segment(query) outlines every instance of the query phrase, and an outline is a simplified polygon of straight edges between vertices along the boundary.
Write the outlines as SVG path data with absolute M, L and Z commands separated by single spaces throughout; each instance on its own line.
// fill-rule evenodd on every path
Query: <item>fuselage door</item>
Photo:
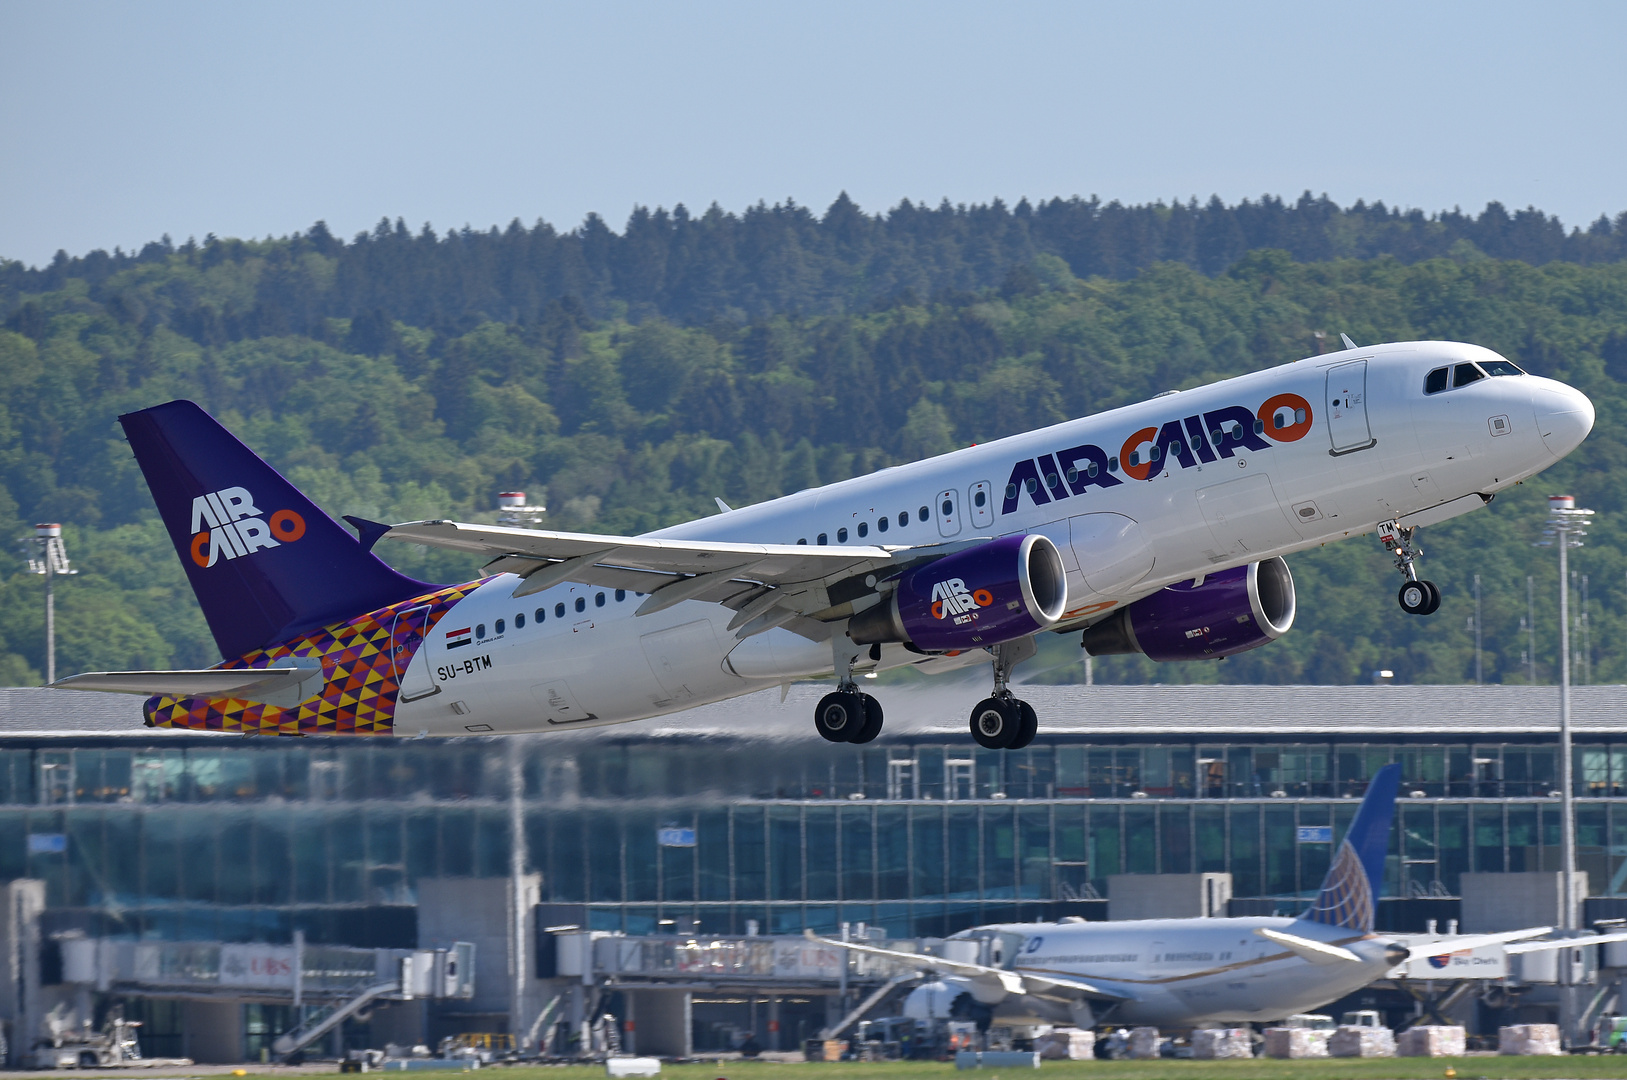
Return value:
M 431 605 L 422 605 L 397 613 L 391 633 L 391 653 L 393 673 L 399 688 L 398 701 L 406 702 L 434 695 L 440 691 L 431 674 L 427 656 L 426 628 Z
M 987 528 L 992 526 L 994 518 L 992 507 L 992 490 L 990 482 L 984 481 L 972 485 L 969 492 L 971 521 L 975 528 Z
M 1365 449 L 1375 445 L 1376 440 L 1372 437 L 1368 420 L 1365 390 L 1367 363 L 1366 359 L 1335 365 L 1328 370 L 1326 378 L 1326 413 L 1333 454 L 1337 455 Z
M 945 537 L 952 537 L 961 531 L 960 509 L 958 505 L 957 493 L 952 489 L 938 493 L 934 510 L 937 518 L 940 534 Z

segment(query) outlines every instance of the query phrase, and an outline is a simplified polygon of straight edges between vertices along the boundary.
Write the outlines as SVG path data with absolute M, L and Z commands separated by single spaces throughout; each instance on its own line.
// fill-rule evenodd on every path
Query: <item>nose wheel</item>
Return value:
M 1439 588 L 1433 582 L 1425 580 L 1409 580 L 1399 589 L 1398 602 L 1403 611 L 1415 615 L 1428 615 L 1433 613 L 1440 607 L 1441 595 Z
M 1398 591 L 1398 603 L 1404 612 L 1414 615 L 1432 615 L 1440 607 L 1442 595 L 1438 586 L 1431 581 L 1419 579 L 1414 563 L 1423 554 L 1422 548 L 1414 544 L 1415 527 L 1400 527 L 1394 520 L 1380 523 L 1378 530 L 1379 536 L 1386 549 L 1394 555 L 1397 569 L 1407 579 Z

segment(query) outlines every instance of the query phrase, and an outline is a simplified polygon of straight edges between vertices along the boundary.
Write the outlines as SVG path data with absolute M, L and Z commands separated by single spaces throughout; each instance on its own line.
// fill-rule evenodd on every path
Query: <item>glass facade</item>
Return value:
M 1538 740 L 1464 743 L 1121 740 L 1095 743 L 1059 737 L 1018 752 L 986 752 L 955 742 L 892 740 L 881 746 L 608 736 L 493 740 L 11 739 L 0 742 L 0 878 L 43 878 L 54 918 L 103 933 L 167 939 L 284 940 L 299 927 L 314 941 L 381 946 L 413 945 L 415 882 L 429 876 L 505 876 L 510 867 L 513 763 L 518 758 L 528 868 L 542 875 L 545 903 L 584 906 L 591 926 L 646 934 L 673 925 L 716 933 L 832 931 L 842 922 L 865 921 L 901 936 L 942 934 L 985 921 L 1056 917 L 1103 895 L 1109 874 L 1230 871 L 1236 897 L 1305 898 L 1329 865 L 1330 844 L 1296 841 L 1300 825 L 1346 827 L 1368 775 L 1393 760 L 1405 770 L 1386 893 L 1406 897 L 1455 896 L 1462 872 L 1559 869 L 1555 750 Z M 1576 748 L 1579 859 L 1595 895 L 1627 895 L 1627 740 Z

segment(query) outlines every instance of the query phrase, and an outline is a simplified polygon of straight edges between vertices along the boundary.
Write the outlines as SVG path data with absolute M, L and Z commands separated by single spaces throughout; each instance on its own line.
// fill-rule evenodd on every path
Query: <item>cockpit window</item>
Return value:
M 1479 365 L 1489 376 L 1509 376 L 1527 374 L 1512 362 L 1500 357 L 1494 360 L 1483 362 Z
M 1438 393 L 1445 390 L 1448 385 L 1449 368 L 1444 367 L 1431 370 L 1426 377 L 1424 391 L 1425 395 Z
M 1475 365 L 1471 363 L 1461 363 L 1454 366 L 1453 388 L 1461 387 L 1485 377 L 1484 373 Z

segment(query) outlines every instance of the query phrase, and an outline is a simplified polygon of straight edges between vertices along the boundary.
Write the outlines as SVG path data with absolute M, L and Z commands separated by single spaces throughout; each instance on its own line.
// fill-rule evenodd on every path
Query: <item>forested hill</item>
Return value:
M 372 352 L 389 343 L 389 322 L 460 334 L 485 321 L 542 323 L 562 301 L 596 318 L 657 316 L 686 325 L 761 318 L 778 313 L 857 313 L 899 302 L 1024 283 L 1024 270 L 1041 254 L 1059 256 L 1075 276 L 1125 280 L 1160 262 L 1177 263 L 1211 276 L 1223 272 L 1249 251 L 1277 248 L 1302 261 L 1389 256 L 1408 264 L 1436 257 L 1516 259 L 1536 266 L 1555 261 L 1596 264 L 1627 259 L 1627 213 L 1567 232 L 1559 220 L 1533 208 L 1512 213 L 1492 202 L 1479 215 L 1406 211 L 1358 202 L 1347 209 L 1307 193 L 1292 204 L 1271 196 L 1226 207 L 1219 199 L 1134 206 L 1088 199 L 930 207 L 906 201 L 884 213 L 868 216 L 843 194 L 821 216 L 792 202 L 752 207 L 741 214 L 636 209 L 619 235 L 595 214 L 568 234 L 543 223 L 444 233 L 387 221 L 345 243 L 320 222 L 301 235 L 260 242 L 207 239 L 175 247 L 167 237 L 133 253 L 96 251 L 33 270 L 0 257 L 0 316 L 17 311 L 24 296 L 83 282 L 93 300 L 115 306 L 139 326 L 168 325 L 208 345 L 289 332 L 319 337 L 324 318 L 355 319 L 352 344 Z M 167 267 L 162 287 L 129 288 L 155 279 L 129 270 Z M 25 308 L 13 317 L 13 329 L 24 329 L 34 314 Z
M 1283 249 L 1248 252 L 1212 276 L 1175 260 L 1121 278 L 1077 275 L 1062 256 L 1028 247 L 995 252 L 964 288 L 899 290 L 859 311 L 818 311 L 812 302 L 757 317 L 714 318 L 694 324 L 611 298 L 540 300 L 559 285 L 515 266 L 502 287 L 534 297 L 529 314 L 474 304 L 455 259 L 522 241 L 479 234 L 422 241 L 390 232 L 349 246 L 316 239 L 211 245 L 13 273 L 0 331 L 0 538 L 23 537 L 32 521 L 61 521 L 78 574 L 58 586 L 59 671 L 204 665 L 218 659 L 115 420 L 118 414 L 180 396 L 199 401 L 333 513 L 396 521 L 440 516 L 491 520 L 495 492 L 518 487 L 547 502 L 553 527 L 629 534 L 712 512 L 717 495 L 736 506 L 1311 354 L 1344 331 L 1362 343 L 1435 337 L 1478 342 L 1585 390 L 1599 408 L 1596 432 L 1571 459 L 1479 512 L 1424 532 L 1424 570 L 1447 594 L 1439 615 L 1404 617 L 1393 600 L 1399 579 L 1371 537 L 1291 557 L 1300 592 L 1299 623 L 1284 640 L 1221 663 L 1157 666 L 1129 657 L 1101 661 L 1097 678 L 1341 683 L 1389 668 L 1404 682 L 1460 682 L 1474 677 L 1472 581 L 1482 577 L 1486 680 L 1525 681 L 1526 575 L 1534 577 L 1537 681 L 1555 677 L 1553 553 L 1537 548 L 1547 491 L 1569 490 L 1602 514 L 1572 566 L 1591 581 L 1581 681 L 1627 680 L 1627 537 L 1616 524 L 1627 495 L 1627 261 L 1498 260 L 1454 239 L 1448 258 L 1297 261 Z M 14 555 L 0 562 L 0 685 L 37 681 L 43 666 L 41 584 Z M 474 562 L 388 543 L 380 553 L 409 572 L 443 581 L 473 576 Z M 916 211 L 856 221 L 861 235 L 898 236 L 900 218 L 976 233 L 976 213 Z M 1044 636 L 1048 648 L 1022 674 L 1051 680 L 1081 677 L 1076 637 Z M 671 271 L 660 243 L 636 259 L 622 237 L 617 274 L 642 267 L 656 283 Z M 391 318 L 382 305 L 406 283 L 412 304 L 441 305 L 432 319 Z M 762 241 L 739 265 L 801 259 L 799 244 Z M 1038 229 L 1017 212 L 987 209 L 1027 245 Z M 338 295 L 372 298 L 357 318 L 320 313 Z M 831 236 L 832 223 L 781 210 L 815 236 Z M 1620 242 L 1621 224 L 1591 234 L 1600 245 Z M 1420 229 L 1481 228 L 1485 216 Z M 267 296 L 289 298 L 273 320 Z M 967 239 L 944 254 L 985 249 Z

